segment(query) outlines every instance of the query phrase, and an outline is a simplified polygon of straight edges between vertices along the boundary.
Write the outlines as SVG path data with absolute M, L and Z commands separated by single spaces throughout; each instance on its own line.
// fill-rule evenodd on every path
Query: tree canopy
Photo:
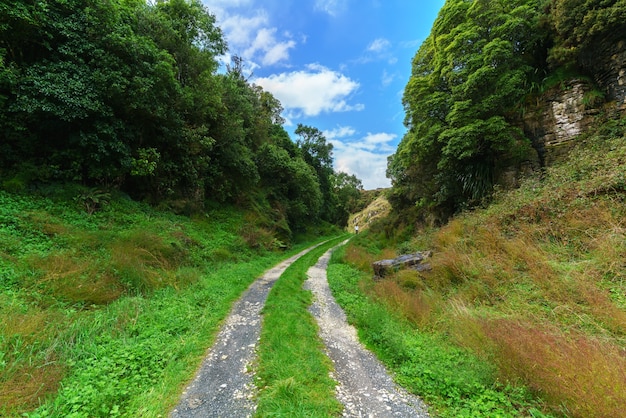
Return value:
M 522 154 L 527 144 L 523 139 L 520 131 L 511 124 L 509 114 L 524 94 L 526 81 L 532 70 L 531 63 L 533 48 L 538 41 L 534 23 L 537 17 L 538 0 L 493 1 L 489 0 L 448 0 L 440 12 L 429 37 L 423 44 L 413 60 L 412 75 L 406 87 L 403 100 L 406 112 L 405 122 L 408 130 L 389 166 L 389 173 L 398 194 L 411 201 L 425 200 L 450 211 L 479 200 L 491 191 L 499 158 L 505 153 L 516 156 Z

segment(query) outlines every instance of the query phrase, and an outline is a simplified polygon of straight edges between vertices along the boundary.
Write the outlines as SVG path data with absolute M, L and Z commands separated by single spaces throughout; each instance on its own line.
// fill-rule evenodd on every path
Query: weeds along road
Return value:
M 253 365 L 255 360 L 255 350 L 261 331 L 261 312 L 271 288 L 286 269 L 300 257 L 322 244 L 318 244 L 303 251 L 275 266 L 254 282 L 234 305 L 194 380 L 183 393 L 180 402 L 170 414 L 170 418 L 223 417 L 252 417 L 256 409 Z M 383 367 L 372 354 L 363 348 L 358 341 L 355 330 L 346 323 L 345 315 L 332 296 L 326 281 L 326 268 L 332 249 L 325 253 L 307 273 L 308 278 L 305 287 L 313 292 L 315 300 L 310 309 L 320 327 L 320 333 L 335 368 L 334 378 L 338 381 L 337 398 L 345 406 L 343 416 L 348 417 L 428 417 L 425 405 L 417 398 L 408 394 L 396 386 Z

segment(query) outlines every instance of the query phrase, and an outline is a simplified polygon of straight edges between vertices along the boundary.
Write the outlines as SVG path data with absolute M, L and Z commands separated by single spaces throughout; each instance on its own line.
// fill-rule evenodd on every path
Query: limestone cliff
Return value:
M 595 83 L 581 79 L 571 79 L 548 90 L 537 99 L 536 105 L 527 110 L 522 123 L 524 132 L 531 140 L 541 166 L 548 166 L 563 157 L 571 147 L 578 136 L 595 123 L 596 117 L 602 110 L 616 113 L 622 117 L 626 116 L 626 41 L 618 38 L 597 41 L 592 51 L 582 55 L 580 67 L 592 77 Z M 598 100 L 598 90 L 604 95 L 603 100 Z
M 598 114 L 598 109 L 590 106 L 586 97 L 593 88 L 590 83 L 579 79 L 574 79 L 550 89 L 538 99 L 536 105 L 529 109 L 523 119 L 524 133 L 530 138 L 537 153 L 541 166 L 546 166 L 551 164 L 567 153 L 576 138 L 588 128 L 594 121 L 594 116 Z

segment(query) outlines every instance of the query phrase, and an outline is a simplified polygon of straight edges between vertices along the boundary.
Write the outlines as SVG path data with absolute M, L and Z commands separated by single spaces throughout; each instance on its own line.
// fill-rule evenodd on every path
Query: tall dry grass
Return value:
M 395 258 L 397 255 L 395 250 L 387 248 L 377 252 L 372 252 L 360 246 L 350 246 L 346 249 L 345 258 L 346 261 L 360 270 L 373 273 L 372 263 L 379 260 Z
M 522 381 L 539 394 L 557 411 L 573 417 L 622 417 L 626 406 L 626 357 L 623 348 L 612 342 L 591 338 L 580 333 L 564 333 L 556 329 L 544 328 L 527 323 L 503 319 L 484 322 L 485 332 L 495 346 L 495 357 L 503 377 L 515 381 Z
M 57 391 L 61 381 L 67 371 L 57 360 L 53 350 L 47 350 L 40 355 L 36 356 L 31 355 L 41 341 L 51 338 L 55 330 L 49 325 L 60 320 L 59 315 L 34 307 L 16 307 L 8 303 L 2 303 L 0 311 L 0 334 L 7 337 L 0 339 L 0 350 L 4 364 L 0 374 L 0 415 L 4 410 L 8 413 L 15 410 L 27 408 L 34 408 L 48 395 Z
M 375 296 L 383 301 L 394 311 L 398 312 L 413 323 L 420 328 L 425 327 L 432 323 L 435 311 L 439 306 L 439 301 L 434 298 L 434 295 L 425 293 L 421 290 L 417 289 L 407 289 L 406 284 L 407 278 L 402 279 L 400 274 L 400 281 L 387 279 L 376 283 L 373 287 L 372 291 Z M 412 283 L 413 279 L 409 279 Z
M 31 264 L 39 273 L 31 284 L 37 288 L 44 295 L 52 296 L 51 304 L 54 299 L 73 303 L 83 303 L 87 305 L 105 305 L 119 298 L 124 293 L 124 287 L 112 273 L 106 267 L 100 266 L 91 262 L 83 256 L 79 256 L 64 252 L 57 252 L 44 257 L 36 257 L 31 259 Z

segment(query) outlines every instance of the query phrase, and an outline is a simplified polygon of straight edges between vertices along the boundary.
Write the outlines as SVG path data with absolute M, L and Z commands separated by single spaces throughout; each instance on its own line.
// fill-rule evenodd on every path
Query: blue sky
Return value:
M 209 11 L 215 15 L 228 43 L 230 54 L 243 57 L 250 82 L 260 85 L 280 100 L 284 108 L 285 127 L 295 140 L 293 132 L 298 123 L 318 128 L 334 146 L 333 154 L 336 170 L 356 175 L 367 189 L 390 186 L 385 174 L 387 157 L 393 153 L 406 130 L 403 124 L 404 114 L 401 102 L 402 94 L 409 77 L 411 60 L 422 42 L 429 34 L 434 20 L 446 0 L 203 0 Z

